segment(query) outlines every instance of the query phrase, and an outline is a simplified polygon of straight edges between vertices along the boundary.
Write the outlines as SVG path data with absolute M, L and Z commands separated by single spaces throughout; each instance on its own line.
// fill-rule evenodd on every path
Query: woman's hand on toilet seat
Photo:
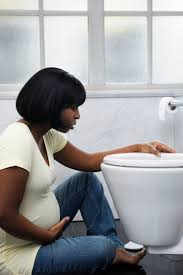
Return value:
M 139 147 L 139 152 L 146 153 L 150 153 L 154 154 L 159 157 L 161 156 L 161 152 L 168 153 L 176 153 L 176 150 L 173 148 L 169 146 L 164 144 L 157 141 L 158 142 L 152 142 L 141 144 L 139 145 L 140 149 Z

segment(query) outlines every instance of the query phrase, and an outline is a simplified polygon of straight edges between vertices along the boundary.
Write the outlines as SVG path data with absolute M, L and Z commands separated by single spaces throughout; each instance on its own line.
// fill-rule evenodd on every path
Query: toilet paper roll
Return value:
M 169 105 L 170 103 L 173 99 L 173 97 L 165 97 L 161 99 L 159 105 L 159 117 L 160 121 L 164 121 L 163 122 L 167 119 L 168 119 L 168 116 L 171 115 L 175 114 L 177 111 L 177 106 L 175 109 L 171 109 L 171 106 Z

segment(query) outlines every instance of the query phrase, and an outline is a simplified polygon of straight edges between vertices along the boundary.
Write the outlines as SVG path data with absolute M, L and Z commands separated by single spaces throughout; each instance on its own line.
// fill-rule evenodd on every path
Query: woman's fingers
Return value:
M 58 231 L 62 230 L 63 227 L 64 229 L 65 224 L 67 224 L 70 219 L 70 218 L 71 217 L 67 216 L 65 217 L 61 220 L 61 221 L 54 225 L 48 230 L 52 231 L 56 231 L 54 230 Z
M 162 148 L 162 150 L 163 152 L 176 153 L 176 150 L 175 149 L 163 144 L 161 144 Z
M 149 142 L 151 143 L 141 144 L 141 152 L 147 153 L 151 153 L 159 157 L 161 156 L 161 152 L 170 153 L 176 153 L 176 150 L 173 148 L 165 144 L 163 144 L 159 142 Z
M 67 216 L 65 217 L 58 223 L 54 225 L 49 229 L 47 230 L 50 231 L 51 235 L 51 240 L 53 241 L 60 238 L 64 230 L 65 225 L 69 222 L 70 218 L 70 217 Z
M 140 152 L 147 153 L 151 153 L 159 157 L 160 157 L 160 153 L 156 148 L 156 146 L 152 143 L 144 143 L 146 144 L 141 144 L 140 148 Z
M 159 150 L 157 150 L 156 146 L 155 146 L 151 144 L 149 144 L 149 153 L 151 153 L 159 157 L 162 155 L 160 153 Z
M 159 157 L 161 156 L 161 154 L 158 150 L 154 149 L 152 149 L 150 153 L 154 154 Z
M 176 153 L 176 150 L 173 148 L 165 144 L 163 144 L 159 142 L 153 142 L 152 144 L 155 146 L 158 151 L 163 152 L 172 153 Z
M 70 218 L 71 217 L 66 216 L 68 217 L 65 217 L 61 220 L 59 224 L 62 229 L 64 229 L 64 226 L 69 222 Z

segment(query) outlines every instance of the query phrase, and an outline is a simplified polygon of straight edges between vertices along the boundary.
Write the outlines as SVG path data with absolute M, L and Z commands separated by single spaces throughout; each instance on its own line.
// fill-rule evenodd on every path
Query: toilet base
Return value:
M 147 252 L 150 254 L 170 254 L 179 255 L 183 255 L 183 237 L 176 245 L 172 246 L 151 246 L 147 247 Z

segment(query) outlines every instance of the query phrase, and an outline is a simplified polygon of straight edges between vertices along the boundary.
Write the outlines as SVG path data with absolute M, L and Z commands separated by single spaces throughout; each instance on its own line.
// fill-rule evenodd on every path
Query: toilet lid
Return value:
M 114 154 L 104 157 L 103 162 L 104 163 L 110 165 L 120 166 L 131 167 L 152 167 L 156 168 L 161 167 L 183 167 L 183 153 L 161 153 L 161 157 L 158 157 L 153 154 L 147 153 L 123 153 L 119 154 Z

